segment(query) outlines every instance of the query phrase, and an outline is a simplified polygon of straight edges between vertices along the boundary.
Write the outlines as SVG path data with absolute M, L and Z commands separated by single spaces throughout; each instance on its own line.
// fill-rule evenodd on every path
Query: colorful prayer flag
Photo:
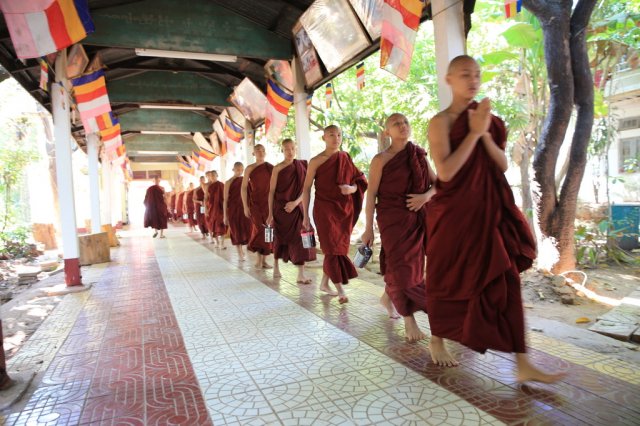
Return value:
M 100 132 L 102 136 L 102 131 L 112 128 L 117 125 L 118 125 L 119 121 L 115 116 L 115 115 L 111 110 L 109 112 L 90 118 L 86 121 L 88 128 L 84 127 L 87 133 Z
M 91 133 L 96 131 L 97 124 L 90 120 L 112 111 L 106 89 L 106 83 L 103 69 L 93 73 L 77 78 L 70 80 L 74 88 L 74 92 L 79 113 L 86 132 Z
M 380 45 L 380 67 L 394 74 L 405 81 L 409 74 L 416 35 L 424 6 L 424 2 L 420 0 L 385 0 L 382 9 L 382 29 Z
M 265 125 L 267 138 L 272 141 L 277 141 L 286 125 L 288 113 L 294 99 L 293 95 L 289 93 L 281 87 L 272 79 L 267 79 L 267 111 L 265 115 Z
M 41 70 L 40 77 L 39 86 L 42 90 L 47 91 L 48 91 L 49 72 L 49 68 L 48 64 L 45 59 L 40 58 L 38 61 L 40 64 L 40 72 Z
M 356 66 L 356 70 L 357 86 L 358 90 L 362 90 L 365 86 L 365 76 L 364 61 Z
M 201 149 L 199 153 L 199 156 L 201 160 L 206 160 L 204 161 L 210 162 L 214 160 L 216 156 L 213 152 L 210 152 L 204 149 Z
M 225 122 L 224 129 L 227 140 L 231 140 L 238 143 L 244 138 L 244 129 L 240 126 L 234 122 L 228 117 L 226 117 Z
M 330 108 L 332 104 L 333 94 L 333 90 L 332 83 L 327 83 L 325 87 L 326 87 L 325 94 L 326 108 Z
M 509 18 L 515 16 L 516 14 L 521 12 L 522 2 L 522 0 L 505 0 L 505 12 L 506 18 Z
M 0 0 L 0 8 L 3 13 L 17 57 L 21 59 L 36 58 L 58 51 L 78 42 L 94 31 L 95 27 L 89 13 L 88 0 Z

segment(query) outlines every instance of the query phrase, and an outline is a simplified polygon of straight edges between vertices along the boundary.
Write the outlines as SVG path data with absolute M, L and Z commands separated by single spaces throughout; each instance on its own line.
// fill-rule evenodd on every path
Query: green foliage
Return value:
M 0 232 L 0 259 L 36 258 L 38 254 L 34 249 L 34 246 L 28 242 L 32 233 L 28 227 L 18 227 L 10 231 Z
M 574 237 L 576 257 L 576 261 L 584 266 L 596 268 L 601 263 L 612 261 L 618 264 L 627 263 L 638 263 L 639 260 L 631 256 L 617 246 L 616 238 L 622 235 L 621 230 L 613 229 L 613 225 L 608 219 L 604 219 L 591 225 L 582 224 L 576 227 Z

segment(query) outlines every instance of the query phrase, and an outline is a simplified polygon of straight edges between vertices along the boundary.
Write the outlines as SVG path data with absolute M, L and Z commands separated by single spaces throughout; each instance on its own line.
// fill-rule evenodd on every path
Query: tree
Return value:
M 574 8 L 571 0 L 523 0 L 523 5 L 537 17 L 544 35 L 544 49 L 550 97 L 548 111 L 536 149 L 533 163 L 538 222 L 544 236 L 552 240 L 558 251 L 558 259 L 551 266 L 556 273 L 575 268 L 574 239 L 574 226 L 579 188 L 583 177 L 587 158 L 587 147 L 590 139 L 594 117 L 594 90 L 587 45 L 587 26 L 597 0 L 579 0 Z M 559 153 L 567 132 L 574 107 L 576 112 L 576 123 L 571 143 L 568 170 L 559 189 L 556 184 L 555 173 Z

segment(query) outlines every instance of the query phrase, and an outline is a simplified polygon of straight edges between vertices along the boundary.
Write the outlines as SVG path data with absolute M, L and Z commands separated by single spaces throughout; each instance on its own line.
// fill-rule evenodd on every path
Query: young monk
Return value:
M 241 194 L 241 190 L 243 179 L 244 165 L 240 162 L 236 162 L 233 168 L 234 176 L 225 183 L 224 194 L 224 224 L 229 227 L 231 243 L 236 247 L 240 261 L 245 261 L 245 254 L 243 246 L 247 245 L 251 236 L 252 224 L 251 220 L 245 216 L 244 211 Z
M 195 232 L 196 223 L 194 204 L 193 200 L 194 198 L 194 187 L 193 183 L 190 183 L 186 192 L 184 199 L 184 204 L 183 209 L 187 214 L 188 216 L 189 232 Z
M 304 274 L 304 263 L 316 259 L 316 248 L 304 249 L 301 237 L 302 223 L 304 216 L 301 207 L 303 187 L 307 169 L 307 161 L 295 159 L 296 153 L 296 143 L 290 139 L 286 139 L 281 143 L 284 155 L 284 160 L 273 168 L 270 184 L 269 199 L 269 216 L 266 222 L 274 228 L 274 240 L 273 244 L 274 260 L 274 277 L 281 277 L 279 266 L 279 258 L 286 262 L 291 261 L 298 269 L 297 283 L 304 284 L 309 284 L 313 281 Z
M 204 175 L 199 178 L 200 185 L 194 191 L 193 201 L 196 221 L 202 236 L 202 239 L 206 239 L 209 233 L 207 227 L 205 219 L 205 203 L 204 203 L 206 187 L 206 181 Z
M 165 203 L 164 190 L 160 185 L 160 177 L 154 177 L 154 184 L 147 189 L 144 201 L 145 208 L 144 223 L 145 228 L 150 227 L 154 229 L 153 238 L 156 238 L 160 233 L 160 238 L 165 238 L 164 234 L 164 230 L 167 229 L 167 207 Z
M 373 242 L 373 213 L 377 210 L 377 220 L 380 231 L 382 246 L 380 257 L 380 266 L 386 285 L 385 291 L 393 305 L 404 319 L 406 337 L 409 342 L 415 342 L 426 337 L 417 324 L 413 313 L 421 310 L 426 312 L 425 261 L 426 240 L 425 205 L 436 191 L 432 186 L 435 181 L 435 174 L 429 166 L 424 149 L 410 142 L 411 129 L 407 118 L 401 114 L 392 114 L 385 122 L 385 135 L 391 138 L 391 146 L 375 156 L 371 162 L 367 195 L 365 230 L 361 238 L 363 243 L 370 246 Z
M 367 187 L 367 182 L 363 173 L 355 167 L 350 156 L 346 152 L 340 151 L 342 136 L 340 128 L 334 124 L 324 129 L 323 137 L 326 147 L 324 151 L 311 159 L 304 184 L 303 197 L 304 229 L 310 229 L 309 207 L 311 186 L 315 183 L 315 196 L 313 216 L 324 257 L 323 266 L 323 275 L 319 289 L 333 296 L 337 295 L 341 304 L 349 301 L 342 285 L 348 284 L 349 279 L 357 277 L 357 273 L 349 255 L 350 237 L 361 210 L 363 197 Z M 337 293 L 329 288 L 329 278 L 334 283 Z
M 481 353 L 489 349 L 516 353 L 517 380 L 551 383 L 561 379 L 562 374 L 546 374 L 532 365 L 526 354 L 524 320 L 519 273 L 531 266 L 536 254 L 535 242 L 525 218 L 515 204 L 511 189 L 504 175 L 508 165 L 505 153 L 506 131 L 503 120 L 491 114 L 490 100 L 485 98 L 478 103 L 473 101 L 480 87 L 480 69 L 475 60 L 467 55 L 454 58 L 450 63 L 446 79 L 452 90 L 453 98 L 451 105 L 431 120 L 428 132 L 429 142 L 438 177 L 436 194 L 427 206 L 427 301 L 432 337 L 429 345 L 434 363 L 445 366 L 452 366 L 458 363 L 446 349 L 443 338 L 455 340 Z
M 223 209 L 224 195 L 224 184 L 218 180 L 218 174 L 216 170 L 207 172 L 208 181 L 205 199 L 205 210 L 207 225 L 210 234 L 211 240 L 215 247 L 226 249 L 224 242 L 224 237 L 226 233 L 226 227 L 224 224 L 224 213 Z
M 184 215 L 184 201 L 185 191 L 181 190 L 177 193 L 176 200 L 176 216 L 178 223 L 182 222 L 183 223 L 185 222 Z
M 169 205 L 168 204 L 168 209 L 170 213 L 169 217 L 172 221 L 173 223 L 176 219 L 176 208 L 177 188 L 176 190 L 175 187 L 170 196 Z
M 248 246 L 248 250 L 256 253 L 257 257 L 255 266 L 258 268 L 268 269 L 272 267 L 267 263 L 266 258 L 272 251 L 272 243 L 265 243 L 265 228 L 269 213 L 268 206 L 269 187 L 273 165 L 265 161 L 266 152 L 263 145 L 256 144 L 253 151 L 256 162 L 248 166 L 244 175 L 242 183 L 241 192 L 245 216 L 251 219 L 252 223 L 252 231 L 250 240 Z

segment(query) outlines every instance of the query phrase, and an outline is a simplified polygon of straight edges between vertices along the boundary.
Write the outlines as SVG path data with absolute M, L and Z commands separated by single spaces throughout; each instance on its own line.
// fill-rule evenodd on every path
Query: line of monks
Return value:
M 368 181 L 346 152 L 340 151 L 342 135 L 337 125 L 324 128 L 325 150 L 307 162 L 295 159 L 295 143 L 288 139 L 282 142 L 284 161 L 274 166 L 265 161 L 265 147 L 256 144 L 254 151 L 256 162 L 248 166 L 244 175 L 242 163 L 234 164 L 234 176 L 224 184 L 218 182 L 216 172 L 208 172 L 208 184 L 202 177 L 200 187 L 183 195 L 183 202 L 192 230 L 197 223 L 204 238 L 208 233 L 214 244 L 224 249 L 223 239 L 228 227 L 232 242 L 244 260 L 243 245 L 256 254 L 258 268 L 270 268 L 265 259 L 274 253 L 274 277 L 280 276 L 278 260 L 298 265 L 298 283 L 307 284 L 312 281 L 304 275 L 304 263 L 316 259 L 315 249 L 304 245 L 300 234 L 312 231 L 312 214 L 324 257 L 321 290 L 338 297 L 340 304 L 348 301 L 343 286 L 358 274 L 349 256 L 350 237 L 366 196 L 366 226 L 361 238 L 364 245 L 373 246 L 373 220 L 377 221 L 381 239 L 380 265 L 386 286 L 381 301 L 393 318 L 404 317 L 406 338 L 412 342 L 426 338 L 413 316 L 418 311 L 428 312 L 431 330 L 429 347 L 434 364 L 452 366 L 459 364 L 445 347 L 445 339 L 457 341 L 482 354 L 488 349 L 516 353 L 518 381 L 556 382 L 564 374 L 547 374 L 532 365 L 526 353 L 524 319 L 519 273 L 530 267 L 536 255 L 535 242 L 526 220 L 515 203 L 511 189 L 504 175 L 508 165 L 505 153 L 506 129 L 503 120 L 492 114 L 489 100 L 473 101 L 480 88 L 480 69 L 474 58 L 464 55 L 454 59 L 449 66 L 447 81 L 453 92 L 453 103 L 431 120 L 428 133 L 430 153 L 436 172 L 430 166 L 424 149 L 409 141 L 411 130 L 407 117 L 393 113 L 385 122 L 385 133 L 391 140 L 390 146 L 372 159 Z M 315 185 L 314 212 L 309 212 L 311 189 Z M 265 228 L 273 228 L 273 242 L 265 240 Z

